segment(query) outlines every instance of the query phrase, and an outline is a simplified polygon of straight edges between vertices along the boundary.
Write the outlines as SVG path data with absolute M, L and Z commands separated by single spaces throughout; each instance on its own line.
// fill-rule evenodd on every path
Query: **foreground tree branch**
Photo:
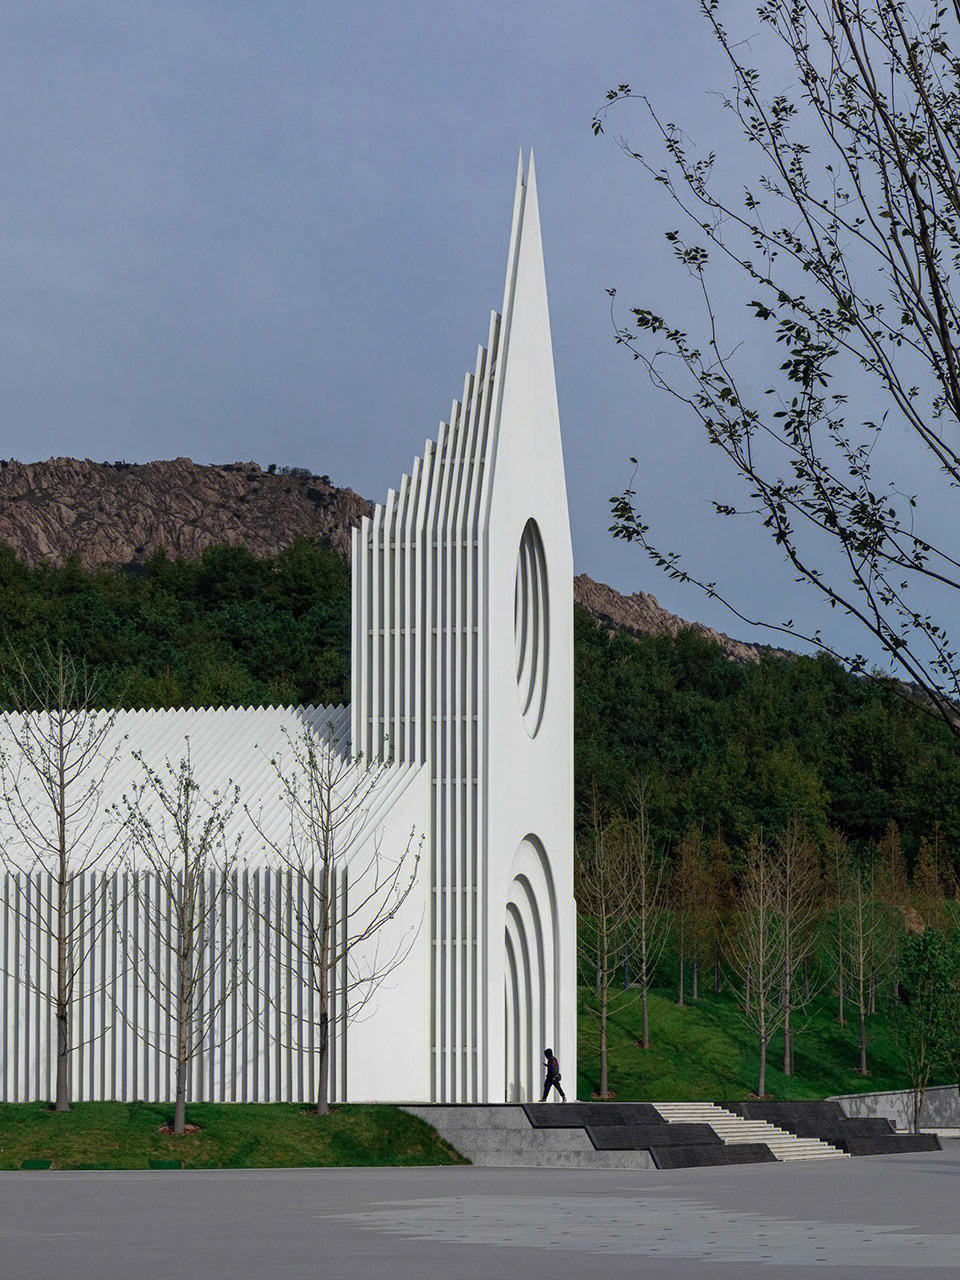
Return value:
M 746 165 L 739 156 L 726 167 L 715 152 L 696 152 L 680 127 L 665 120 L 655 103 L 619 84 L 593 121 L 594 133 L 604 134 L 627 101 L 642 106 L 652 142 L 639 146 L 620 134 L 618 144 L 671 199 L 680 223 L 666 237 L 680 269 L 692 276 L 702 309 L 692 326 L 641 305 L 612 312 L 616 339 L 645 367 L 652 382 L 701 423 L 707 443 L 725 458 L 744 489 L 742 503 L 714 502 L 721 516 L 756 520 L 773 537 L 793 575 L 856 621 L 923 705 L 960 737 L 960 673 L 954 635 L 960 592 L 960 553 L 954 536 L 960 468 L 960 298 L 957 275 L 960 264 L 960 8 L 892 0 L 766 0 L 755 7 L 770 66 L 785 53 L 794 73 L 790 83 L 768 87 L 757 47 L 727 30 L 724 0 L 697 0 L 731 77 L 723 102 L 745 139 Z M 813 642 L 859 672 L 869 669 L 864 654 L 837 650 L 814 628 L 752 616 L 659 543 L 646 522 L 636 490 L 629 486 L 613 500 L 613 535 L 637 543 L 672 577 L 696 583 L 745 621 Z M 754 352 L 768 350 L 768 370 L 758 386 L 735 358 L 736 336 L 756 325 Z M 740 272 L 742 302 L 730 305 L 716 286 L 714 267 Z M 903 492 L 903 472 L 923 474 L 922 492 Z M 859 418 L 851 404 L 877 405 Z

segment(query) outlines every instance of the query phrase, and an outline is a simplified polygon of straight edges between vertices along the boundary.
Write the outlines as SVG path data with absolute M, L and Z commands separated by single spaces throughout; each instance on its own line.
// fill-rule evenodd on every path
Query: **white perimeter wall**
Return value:
M 205 1030 L 202 1049 L 191 1063 L 190 1098 L 209 1101 L 310 1101 L 316 1092 L 317 1002 L 305 966 L 305 950 L 293 943 L 304 887 L 291 872 L 268 864 L 261 841 L 240 809 L 231 829 L 242 836 L 242 868 L 226 882 L 218 872 L 207 876 L 206 900 L 217 904 L 209 954 L 210 973 L 197 1021 Z M 174 1095 L 173 1026 L 163 988 L 174 977 L 169 922 L 156 878 L 115 869 L 86 872 L 74 885 L 74 906 L 90 920 L 72 1012 L 72 1093 L 77 1099 L 164 1100 Z M 329 1094 L 335 1100 L 414 1100 L 428 1097 L 427 1011 L 425 993 L 429 941 L 424 926 L 426 879 L 421 862 L 416 884 L 397 916 L 353 953 L 353 980 L 341 969 L 339 987 L 402 956 L 402 962 L 375 985 L 361 981 L 352 994 L 335 1002 Z M 241 796 L 281 839 L 287 819 L 268 765 L 272 751 L 284 747 L 283 732 L 331 723 L 331 712 L 343 708 L 126 712 L 117 719 L 117 741 L 124 751 L 100 801 L 105 816 L 138 774 L 128 752 L 139 746 L 155 768 L 180 759 L 187 735 L 201 786 L 243 780 Z M 54 887 L 48 874 L 0 874 L 0 1101 L 51 1099 L 55 1081 L 56 1034 L 52 1001 L 56 977 Z M 423 827 L 426 802 L 423 771 L 410 767 L 387 770 L 371 800 L 363 839 L 339 874 L 338 929 L 342 938 L 345 916 L 365 895 L 356 878 L 378 840 L 385 856 L 397 857 Z

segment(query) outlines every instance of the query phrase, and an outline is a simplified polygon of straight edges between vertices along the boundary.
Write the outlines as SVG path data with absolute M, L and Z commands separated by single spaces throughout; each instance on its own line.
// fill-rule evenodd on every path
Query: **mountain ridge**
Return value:
M 0 538 L 24 563 L 62 566 L 75 556 L 84 569 L 129 568 L 144 563 L 159 551 L 193 560 L 218 543 L 241 545 L 257 556 L 276 555 L 300 537 L 312 537 L 349 557 L 351 526 L 373 509 L 368 499 L 304 468 L 264 467 L 254 461 L 203 465 L 185 457 L 136 463 L 57 457 L 32 463 L 0 459 Z M 668 612 L 651 594 L 640 591 L 626 595 L 581 573 L 574 578 L 574 598 L 602 627 L 635 635 L 675 634 L 691 628 L 719 645 L 730 659 L 740 662 L 759 662 L 761 648 Z

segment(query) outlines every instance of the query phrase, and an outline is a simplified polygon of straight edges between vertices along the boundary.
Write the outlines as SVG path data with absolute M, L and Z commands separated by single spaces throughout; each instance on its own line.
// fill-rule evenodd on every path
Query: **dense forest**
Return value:
M 899 826 L 907 859 L 911 862 L 922 836 L 939 839 L 952 851 L 960 850 L 960 756 L 953 736 L 940 721 L 908 702 L 887 682 L 852 677 L 830 657 L 764 656 L 758 664 L 731 663 L 717 646 L 693 632 L 637 639 L 607 633 L 579 610 L 576 620 L 576 736 L 578 801 L 583 822 L 587 800 L 595 791 L 604 809 L 615 810 L 631 776 L 645 778 L 652 833 L 658 842 L 676 845 L 690 824 L 701 825 L 708 836 L 718 832 L 733 849 L 743 849 L 752 832 L 780 830 L 797 814 L 820 841 L 829 828 L 842 830 L 855 846 L 879 840 L 891 820 Z
M 829 658 L 765 656 L 758 665 L 731 662 L 715 644 L 693 632 L 639 639 L 608 633 L 579 608 L 576 619 L 576 745 L 579 818 L 583 822 L 594 794 L 603 808 L 617 809 L 631 777 L 644 778 L 653 836 L 664 845 L 675 846 L 692 822 L 741 850 L 754 829 L 776 830 L 797 813 L 818 838 L 831 826 L 843 830 L 854 844 L 879 840 L 891 819 L 898 824 L 909 861 L 922 837 L 940 833 L 949 851 L 960 849 L 960 754 L 946 728 L 880 683 L 851 677 Z M 350 578 L 348 565 L 330 549 L 305 538 L 275 557 L 259 559 L 239 547 L 220 546 L 191 561 L 158 556 L 135 570 L 29 567 L 0 547 L 0 615 L 4 620 L 4 643 L 0 647 L 0 701 L 9 707 L 16 663 L 42 644 L 60 642 L 97 674 L 105 703 L 121 706 L 251 705 L 349 701 Z
M 0 698 L 7 707 L 18 659 L 29 661 L 32 652 L 46 644 L 61 644 L 96 675 L 105 704 L 122 707 L 149 707 L 339 703 L 349 701 L 350 569 L 336 551 L 302 538 L 276 557 L 258 559 L 239 546 L 215 546 L 197 560 L 170 559 L 161 552 L 136 569 L 84 571 L 75 560 L 62 567 L 27 567 L 7 549 L 0 547 L 0 608 L 6 643 L 0 647 Z

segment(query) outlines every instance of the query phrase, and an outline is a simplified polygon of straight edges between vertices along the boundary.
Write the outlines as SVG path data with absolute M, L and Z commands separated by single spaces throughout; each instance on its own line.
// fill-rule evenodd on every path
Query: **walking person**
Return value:
M 566 1097 L 561 1087 L 560 1082 L 561 1077 L 558 1059 L 554 1056 L 552 1048 L 546 1048 L 544 1051 L 546 1075 L 541 1102 L 546 1102 L 550 1089 L 555 1088 L 562 1102 L 566 1102 Z

